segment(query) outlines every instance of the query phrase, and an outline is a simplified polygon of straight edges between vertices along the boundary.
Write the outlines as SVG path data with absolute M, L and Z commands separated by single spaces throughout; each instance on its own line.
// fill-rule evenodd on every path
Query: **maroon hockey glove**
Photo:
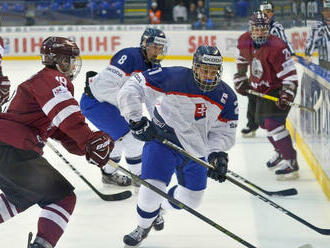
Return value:
M 250 87 L 249 81 L 246 75 L 246 74 L 235 73 L 234 76 L 234 85 L 236 92 L 244 96 L 248 95 L 247 90 L 251 88 Z
M 209 155 L 208 160 L 208 162 L 215 168 L 213 169 L 208 169 L 207 176 L 215 180 L 220 182 L 220 183 L 225 181 L 226 180 L 226 176 L 228 164 L 228 154 L 224 152 L 213 152 Z
M 110 136 L 105 133 L 101 131 L 96 131 L 98 132 L 94 132 L 92 136 L 88 141 L 86 145 L 86 157 L 87 161 L 98 166 L 98 167 L 102 167 L 108 163 L 110 154 L 114 147 L 114 142 Z
M 7 76 L 0 76 L 0 106 L 1 106 L 8 101 L 9 95 L 10 85 L 10 81 L 9 81 Z
M 279 99 L 276 103 L 277 107 L 282 110 L 286 110 L 290 107 L 289 103 L 294 101 L 295 94 L 294 90 L 287 88 L 283 88 L 280 93 L 280 95 Z

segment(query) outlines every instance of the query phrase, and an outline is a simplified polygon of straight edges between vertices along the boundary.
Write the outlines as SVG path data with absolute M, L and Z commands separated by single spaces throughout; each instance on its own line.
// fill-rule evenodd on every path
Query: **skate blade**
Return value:
M 252 138 L 256 137 L 256 131 L 253 131 L 247 134 L 242 133 L 242 137 L 245 138 Z
M 277 180 L 280 181 L 286 181 L 295 180 L 299 178 L 299 173 L 296 171 L 288 174 L 277 175 Z
M 132 246 L 125 244 L 124 248 L 136 248 L 140 246 L 141 244 L 141 242 L 135 246 Z
M 310 244 L 306 244 L 302 246 L 297 247 L 300 248 L 312 248 L 314 247 Z
M 266 164 L 266 167 L 271 171 L 272 171 L 277 168 L 280 167 L 283 162 L 283 161 L 282 159 L 279 163 L 278 161 L 278 164 L 272 167 L 268 167 Z

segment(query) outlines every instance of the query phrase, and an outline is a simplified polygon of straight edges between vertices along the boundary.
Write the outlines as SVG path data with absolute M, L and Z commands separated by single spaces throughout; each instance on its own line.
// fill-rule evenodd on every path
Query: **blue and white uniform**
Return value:
M 130 132 L 129 125 L 121 115 L 117 105 L 117 96 L 119 91 L 123 86 L 127 80 L 132 74 L 144 71 L 150 68 L 157 67 L 160 65 L 145 62 L 141 47 L 132 47 L 123 49 L 116 53 L 108 66 L 94 77 L 89 79 L 89 84 L 90 94 L 84 93 L 81 99 L 80 104 L 82 112 L 86 117 L 90 121 L 99 129 L 107 133 L 116 141 L 114 150 L 111 154 L 111 158 L 118 162 L 120 159 L 122 152 L 125 152 L 125 157 L 131 171 L 136 174 L 140 175 L 140 168 L 142 148 L 144 143 L 133 138 Z M 114 170 L 111 166 L 108 166 L 107 172 L 110 173 Z
M 179 145 L 192 154 L 201 158 L 207 158 L 211 152 L 227 151 L 234 145 L 238 116 L 237 97 L 231 88 L 223 81 L 213 90 L 208 92 L 201 91 L 194 78 L 192 69 L 181 67 L 159 67 L 133 76 L 127 81 L 118 94 L 119 109 L 126 120 L 139 121 L 143 115 L 142 103 L 146 98 L 149 103 L 155 105 L 154 112 L 152 119 L 157 128 L 158 134 Z M 191 207 L 197 207 L 200 203 L 203 191 L 206 187 L 207 175 L 206 168 L 189 159 L 158 141 L 145 142 L 142 157 L 142 173 L 141 177 L 164 191 L 169 183 L 173 174 L 176 173 L 179 184 L 170 189 L 168 193 Z M 138 203 L 139 227 L 148 228 L 157 215 L 162 198 L 151 192 L 142 195 L 141 188 Z M 161 208 L 176 207 L 164 201 Z M 150 201 L 151 194 L 154 199 Z
M 308 56 L 312 56 L 313 52 L 315 48 L 318 48 L 319 56 L 319 65 L 328 70 L 330 70 L 330 29 L 328 25 L 324 22 L 323 21 L 319 21 L 314 25 L 312 27 L 310 33 L 306 42 L 305 53 Z
M 285 33 L 284 27 L 279 22 L 272 20 L 271 19 L 270 26 L 270 34 L 271 34 L 279 38 L 284 41 L 287 45 L 291 55 L 295 55 L 295 52 L 293 47 L 291 43 L 288 39 Z

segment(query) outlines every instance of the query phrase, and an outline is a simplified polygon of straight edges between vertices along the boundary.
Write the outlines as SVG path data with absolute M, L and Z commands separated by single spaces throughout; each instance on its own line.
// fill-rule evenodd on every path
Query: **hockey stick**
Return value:
M 221 226 L 205 216 L 193 209 L 176 199 L 170 196 L 158 188 L 149 183 L 138 176 L 127 170 L 118 164 L 111 160 L 107 163 L 116 168 L 117 168 L 125 174 L 131 177 L 136 181 L 140 183 L 151 190 L 165 198 L 172 203 L 176 205 L 190 213 L 208 224 L 212 226 L 223 233 L 249 248 L 255 248 L 257 247 L 253 245 L 242 239 L 233 233 Z
M 233 178 L 227 175 L 227 177 L 226 175 L 227 180 L 255 196 L 259 199 L 267 203 L 273 207 L 277 209 L 283 213 L 291 217 L 297 221 L 303 224 L 317 232 L 324 235 L 330 235 L 330 229 L 323 229 L 315 226 L 305 220 L 301 218 L 289 211 L 280 206 L 274 202 L 265 197 L 253 190 L 249 188 Z M 192 155 L 180 147 L 165 139 L 158 138 L 159 141 L 184 155 L 190 159 L 209 169 L 213 169 L 212 165 Z
M 269 100 L 276 102 L 278 102 L 279 98 L 264 94 L 251 90 L 247 90 L 247 93 Z M 302 105 L 294 102 L 287 102 L 288 105 L 292 107 L 297 107 L 310 112 L 316 112 L 316 109 L 314 107 L 312 108 L 305 106 Z M 314 105 L 316 106 L 318 103 L 318 102 Z
M 246 179 L 242 177 L 234 172 L 230 170 L 229 170 L 226 172 L 233 176 L 237 178 L 245 183 L 269 196 L 290 196 L 295 195 L 298 193 L 296 189 L 295 188 L 291 188 L 283 190 L 277 191 L 269 191 L 265 190 L 258 186 Z
M 119 193 L 113 194 L 103 194 L 96 189 L 77 169 L 54 147 L 50 142 L 46 142 L 47 146 L 57 154 L 65 163 L 67 165 L 87 184 L 102 200 L 107 201 L 116 201 L 123 200 L 128 198 L 132 195 L 131 191 L 124 191 Z

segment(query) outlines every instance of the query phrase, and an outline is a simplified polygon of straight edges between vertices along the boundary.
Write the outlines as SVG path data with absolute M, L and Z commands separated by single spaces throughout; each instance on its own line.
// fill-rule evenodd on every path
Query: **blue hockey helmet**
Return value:
M 143 51 L 145 58 L 148 61 L 154 63 L 159 63 L 161 59 L 162 60 L 165 55 L 167 51 L 167 40 L 164 32 L 159 29 L 153 28 L 146 28 L 144 32 L 141 37 L 140 45 Z
M 270 20 L 267 16 L 267 15 L 260 11 L 255 11 L 250 18 L 249 25 L 249 31 L 252 39 L 257 46 L 260 46 L 266 43 L 269 37 L 270 25 Z
M 211 46 L 203 45 L 198 47 L 193 56 L 193 68 L 192 68 L 195 81 L 200 89 L 205 92 L 211 91 L 221 82 L 221 78 L 223 69 L 223 59 L 219 50 L 216 46 Z

